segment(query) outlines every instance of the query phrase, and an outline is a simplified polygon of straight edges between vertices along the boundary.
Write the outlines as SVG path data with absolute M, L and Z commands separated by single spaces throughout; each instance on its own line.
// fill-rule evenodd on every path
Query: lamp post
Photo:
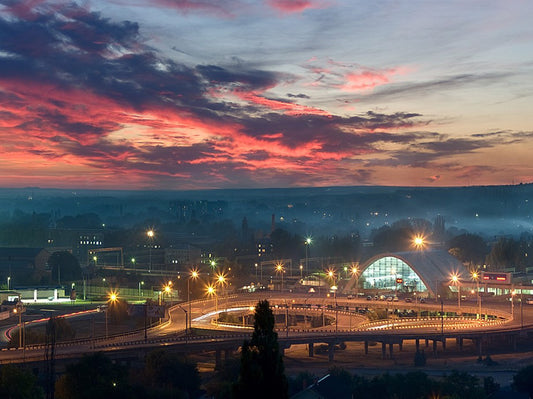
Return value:
M 444 326 L 443 322 L 444 318 L 443 305 L 443 299 L 440 295 L 441 309 L 441 335 L 443 335 L 443 326 Z
M 170 284 L 166 284 L 168 285 L 164 286 L 164 292 L 169 296 L 170 306 L 172 306 L 172 290 Z
M 303 265 L 300 265 L 299 267 L 300 273 L 300 277 L 302 280 L 303 276 Z
M 135 261 L 136 261 L 134 257 L 132 257 L 131 260 L 132 268 L 135 269 Z
M 520 283 L 520 317 L 521 329 L 523 329 L 523 294 L 522 296 L 523 290 L 522 283 Z
M 327 274 L 330 279 L 332 279 L 333 284 L 331 287 L 332 292 L 333 290 L 334 296 L 335 310 L 336 314 L 335 321 L 335 331 L 337 334 L 338 326 L 338 309 L 336 296 L 337 288 L 338 288 L 336 284 L 336 275 L 334 270 L 331 269 L 327 271 Z
M 218 298 L 215 287 L 213 285 L 209 285 L 208 287 L 207 285 L 207 295 L 210 297 L 214 296 L 215 298 L 215 313 L 218 321 Z
M 425 238 L 421 235 L 417 235 L 413 237 L 413 242 L 412 242 L 415 249 L 420 250 L 424 249 L 425 243 Z
M 105 324 L 106 340 L 108 337 L 108 313 L 110 309 L 110 306 L 113 306 L 114 304 L 118 299 L 117 293 L 113 292 L 109 294 L 108 302 L 108 306 L 105 312 Z
M 458 306 L 460 312 L 461 304 L 461 300 L 460 287 L 460 283 L 458 275 L 454 274 L 451 278 L 452 282 L 456 285 L 457 289 L 458 297 Z
M 308 249 L 312 242 L 312 239 L 309 237 L 307 237 L 305 241 L 305 261 L 306 275 L 309 275 L 308 256 Z
M 359 271 L 357 266 L 353 266 L 351 270 L 351 274 L 356 278 L 356 281 L 355 288 L 356 286 L 355 293 L 357 297 L 358 291 L 358 287 L 359 275 Z
M 276 266 L 276 273 L 279 274 L 277 273 L 281 274 L 281 292 L 283 292 L 284 272 L 284 268 L 282 263 L 277 263 Z
M 225 286 L 227 282 L 227 279 L 224 274 L 218 274 L 216 277 L 216 282 L 214 282 L 222 287 L 222 295 L 224 299 L 225 291 Z M 226 307 L 227 308 L 227 297 L 225 303 Z M 228 310 L 226 308 L 226 311 Z
M 7 279 L 7 288 L 8 292 L 10 290 L 10 286 L 11 276 L 8 276 Z
M 152 251 L 153 239 L 155 235 L 154 231 L 151 229 L 146 232 L 149 242 L 149 273 L 151 272 L 152 268 Z
M 19 321 L 18 323 L 19 327 L 18 332 L 19 330 L 19 348 L 23 347 L 23 341 L 24 331 L 22 321 L 23 305 L 20 299 L 17 303 L 15 309 L 14 307 L 14 312 L 18 314 Z
M 479 317 L 480 323 L 482 320 L 481 299 L 479 284 L 480 274 L 476 271 L 475 270 L 472 274 L 472 279 L 474 279 L 476 283 L 477 301 Z
M 139 299 L 142 298 L 141 286 L 144 285 L 144 281 L 140 281 L 138 284 L 138 293 Z
M 510 293 L 511 309 L 511 319 L 514 320 L 514 298 L 516 294 L 516 290 L 514 289 L 512 289 Z
M 189 309 L 188 316 L 188 323 L 186 322 L 186 332 L 191 330 L 192 326 L 191 327 L 192 319 L 191 312 L 190 291 L 190 280 L 192 279 L 196 279 L 199 275 L 198 271 L 194 269 L 195 270 L 191 270 L 189 278 L 187 280 L 187 300 Z

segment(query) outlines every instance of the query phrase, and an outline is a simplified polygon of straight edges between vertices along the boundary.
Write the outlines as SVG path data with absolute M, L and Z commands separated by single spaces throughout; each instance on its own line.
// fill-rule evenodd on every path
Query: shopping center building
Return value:
M 434 297 L 444 289 L 448 290 L 453 289 L 454 281 L 459 285 L 461 280 L 467 280 L 471 279 L 470 273 L 461 262 L 444 250 L 419 250 L 415 251 L 381 254 L 371 258 L 361 265 L 359 274 L 350 281 L 346 288 L 350 290 L 357 289 L 367 292 L 400 293 L 418 293 L 422 296 Z

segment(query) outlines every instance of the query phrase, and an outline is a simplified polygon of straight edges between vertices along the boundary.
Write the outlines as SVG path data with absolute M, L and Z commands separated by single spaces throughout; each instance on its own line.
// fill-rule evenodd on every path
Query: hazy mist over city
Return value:
M 229 220 L 238 229 L 245 216 L 250 227 L 268 233 L 272 226 L 272 216 L 276 226 L 300 235 L 340 235 L 358 232 L 363 239 L 368 239 L 373 230 L 404 219 L 425 219 L 431 222 L 439 215 L 444 217 L 446 228 L 478 234 L 489 239 L 495 236 L 516 236 L 522 233 L 533 233 L 532 207 L 533 195 L 533 185 L 443 188 L 389 187 L 339 187 L 317 188 L 181 191 L 146 191 L 70 190 L 32 188 L 0 190 L 0 210 L 5 220 L 17 212 L 50 214 L 50 223 L 60 218 L 91 213 L 96 214 L 107 228 L 120 227 L 130 227 L 154 222 L 161 223 L 187 222 L 194 218 L 203 219 L 208 215 L 219 220 Z

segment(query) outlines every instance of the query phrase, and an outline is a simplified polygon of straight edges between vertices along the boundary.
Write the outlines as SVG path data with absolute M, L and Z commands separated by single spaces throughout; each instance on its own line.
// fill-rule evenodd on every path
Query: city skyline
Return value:
M 188 189 L 374 185 L 401 186 L 451 186 L 526 183 L 533 182 L 531 110 L 533 55 L 533 4 L 525 1 L 417 1 L 384 1 L 298 0 L 230 1 L 159 0 L 70 2 L 38 0 L 26 1 L 0 0 L 0 187 L 23 187 L 27 186 L 98 189 Z

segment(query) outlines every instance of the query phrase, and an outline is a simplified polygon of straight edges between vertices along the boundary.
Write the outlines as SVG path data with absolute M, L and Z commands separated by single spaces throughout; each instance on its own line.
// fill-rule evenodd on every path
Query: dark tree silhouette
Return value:
M 235 398 L 248 398 L 265 399 L 270 398 L 283 399 L 288 398 L 288 383 L 284 371 L 284 366 L 279 347 L 277 334 L 274 330 L 275 321 L 273 313 L 267 300 L 258 302 L 256 306 L 255 311 L 254 331 L 251 340 L 243 343 L 241 358 L 241 368 L 239 380 L 235 386 Z
M 485 241 L 480 235 L 466 233 L 454 237 L 449 241 L 448 246 L 449 252 L 463 262 L 468 262 L 475 265 L 482 265 L 489 250 L 489 249 Z
M 127 368 L 115 364 L 107 357 L 101 353 L 97 353 L 90 355 L 86 355 L 77 363 L 71 364 L 66 367 L 66 371 L 56 383 L 56 397 L 59 399 L 65 399 L 122 398 L 129 398 L 133 397 L 131 388 L 127 381 L 128 373 Z

